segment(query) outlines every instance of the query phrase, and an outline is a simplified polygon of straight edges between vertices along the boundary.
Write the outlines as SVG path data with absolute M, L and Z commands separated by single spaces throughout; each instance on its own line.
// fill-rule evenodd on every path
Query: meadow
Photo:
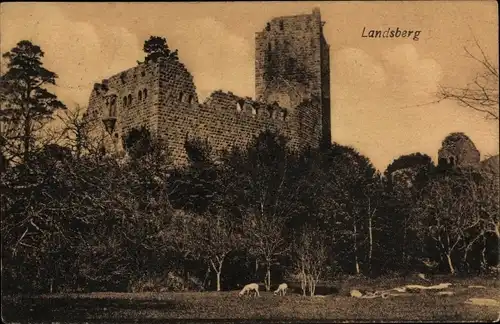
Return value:
M 74 293 L 27 296 L 3 296 L 3 319 L 8 322 L 24 321 L 105 322 L 143 321 L 151 322 L 170 320 L 205 322 L 213 320 L 221 320 L 228 322 L 239 320 L 246 320 L 284 323 L 298 320 L 302 322 L 327 322 L 350 321 L 362 322 L 377 321 L 451 321 L 496 321 L 500 316 L 500 307 L 472 305 L 463 303 L 470 298 L 492 298 L 500 301 L 499 279 L 472 278 L 467 279 L 444 277 L 434 278 L 433 283 L 448 282 L 453 284 L 447 291 L 455 293 L 450 296 L 437 295 L 436 291 L 422 291 L 396 297 L 368 299 L 360 299 L 349 296 L 350 289 L 371 290 L 392 288 L 407 284 L 423 284 L 414 280 L 402 278 L 380 279 L 346 279 L 335 283 L 328 289 L 322 289 L 333 293 L 313 297 L 301 295 L 294 285 L 285 297 L 275 296 L 270 292 L 260 291 L 260 297 L 238 296 L 238 291 L 208 292 L 121 293 L 114 292 Z M 480 285 L 487 288 L 469 288 L 468 285 Z

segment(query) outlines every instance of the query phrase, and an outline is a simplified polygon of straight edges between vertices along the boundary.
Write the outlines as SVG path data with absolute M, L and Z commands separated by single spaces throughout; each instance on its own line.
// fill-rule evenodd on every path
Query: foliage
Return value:
M 150 38 L 144 42 L 143 50 L 146 54 L 145 61 L 147 63 L 151 61 L 156 62 L 160 58 L 165 58 L 170 59 L 176 61 L 178 60 L 178 50 L 172 51 L 170 49 L 165 38 L 157 36 L 150 36 Z
M 7 60 L 7 71 L 0 76 L 1 92 L 0 99 L 2 107 L 1 118 L 2 126 L 2 154 L 10 160 L 21 159 L 27 162 L 36 142 L 36 135 L 58 109 L 66 109 L 65 105 L 57 99 L 57 96 L 47 90 L 45 85 L 56 85 L 57 74 L 44 68 L 42 61 L 44 54 L 40 47 L 26 40 L 22 40 L 8 52 L 3 54 L 3 58 Z
M 299 233 L 294 242 L 294 247 L 295 261 L 294 266 L 300 279 L 302 292 L 305 297 L 307 291 L 309 291 L 310 296 L 314 296 L 317 283 L 328 271 L 327 260 L 328 251 L 325 242 L 323 234 L 316 229 L 313 229 L 306 225 Z
M 129 131 L 126 135 L 123 141 L 123 145 L 126 150 L 132 158 L 137 159 L 149 154 L 153 151 L 153 142 L 151 134 L 147 128 L 143 126 L 144 127 L 138 128 L 134 128 Z

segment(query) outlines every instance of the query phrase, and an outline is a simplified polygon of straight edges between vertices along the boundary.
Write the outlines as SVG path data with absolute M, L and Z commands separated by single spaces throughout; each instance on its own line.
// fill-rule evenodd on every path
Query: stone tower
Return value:
M 311 14 L 272 18 L 261 32 L 256 33 L 255 79 L 255 92 L 257 101 L 261 101 L 270 104 L 276 102 L 279 106 L 292 110 L 302 110 L 297 112 L 301 124 L 309 130 L 314 129 L 313 134 L 308 134 L 304 132 L 303 136 L 314 136 L 323 143 L 331 143 L 330 90 L 330 74 L 329 47 L 323 34 L 323 27 L 325 23 L 321 19 L 320 11 L 316 7 Z M 309 103 L 307 107 L 303 107 L 305 102 Z
M 442 165 L 447 165 L 453 167 L 475 166 L 479 166 L 480 162 L 480 153 L 470 138 L 463 133 L 451 133 L 443 140 L 442 145 L 438 152 L 438 163 Z

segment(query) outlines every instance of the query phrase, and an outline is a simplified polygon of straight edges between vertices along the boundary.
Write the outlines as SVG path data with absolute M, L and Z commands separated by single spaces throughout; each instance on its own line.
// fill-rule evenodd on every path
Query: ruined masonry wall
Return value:
M 117 96 L 115 105 L 117 121 L 114 134 L 113 133 L 114 140 L 118 142 L 120 147 L 123 134 L 127 133 L 131 128 L 135 127 L 146 126 L 153 132 L 157 129 L 157 119 L 155 115 L 155 103 L 159 95 L 159 70 L 158 65 L 143 64 L 122 72 L 102 81 L 102 83 L 96 83 L 90 97 L 88 109 L 88 114 L 99 123 L 103 117 L 110 116 L 110 112 L 105 102 L 105 96 L 110 92 L 114 92 Z M 139 98 L 139 92 L 141 92 L 141 98 Z
M 278 108 L 270 112 L 264 105 L 255 104 L 247 99 L 236 96 L 230 93 L 214 92 L 205 104 L 197 105 L 180 104 L 171 98 L 161 102 L 162 110 L 159 123 L 160 127 L 159 132 L 166 135 L 167 142 L 172 152 L 175 161 L 179 164 L 187 163 L 187 157 L 184 146 L 186 139 L 196 137 L 208 141 L 216 153 L 233 146 L 244 147 L 261 131 L 267 128 L 279 130 L 291 140 L 289 145 L 298 145 L 293 119 L 288 120 L 289 116 L 282 120 L 281 110 Z M 242 108 L 239 112 L 237 107 L 238 102 L 242 102 Z M 273 118 L 269 115 L 273 113 Z

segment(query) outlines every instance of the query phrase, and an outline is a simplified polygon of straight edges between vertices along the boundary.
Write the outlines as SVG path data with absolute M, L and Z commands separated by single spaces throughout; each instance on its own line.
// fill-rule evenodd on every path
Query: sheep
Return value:
M 278 295 L 282 296 L 285 296 L 286 294 L 287 288 L 288 290 L 288 285 L 285 283 L 283 283 L 279 285 L 277 290 L 275 292 L 274 290 L 274 295 L 280 294 Z
M 244 286 L 242 290 L 240 291 L 239 296 L 242 296 L 251 291 L 255 292 L 254 293 L 254 296 L 258 296 L 260 297 L 258 284 L 254 283 L 252 283 Z

